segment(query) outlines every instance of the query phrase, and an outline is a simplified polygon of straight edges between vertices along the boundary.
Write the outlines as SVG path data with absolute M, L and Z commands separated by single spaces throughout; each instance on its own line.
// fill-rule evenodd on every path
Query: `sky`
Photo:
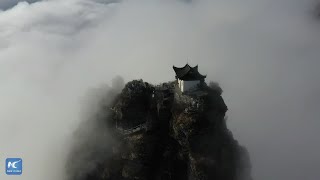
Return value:
M 199 66 L 200 73 L 207 74 L 207 82 L 212 81 L 218 82 L 224 90 L 223 97 L 229 109 L 227 124 L 240 144 L 246 146 L 250 154 L 253 167 L 252 172 L 254 179 L 265 180 L 314 180 L 319 179 L 320 144 L 318 138 L 320 134 L 320 97 L 320 70 L 320 52 L 319 19 L 315 14 L 316 0 L 246 0 L 236 1 L 214 0 L 196 0 L 192 1 L 174 0 L 55 0 L 20 2 L 13 0 L 1 0 L 0 5 L 0 109 L 0 161 L 4 161 L 6 157 L 22 157 L 24 164 L 23 177 L 9 177 L 4 174 L 4 163 L 0 163 L 0 180 L 14 179 L 55 180 L 64 178 L 63 168 L 70 145 L 72 133 L 85 118 L 86 109 L 92 108 L 86 99 L 93 95 L 87 92 L 109 85 L 114 77 L 120 75 L 127 81 L 141 78 L 154 84 L 174 80 L 172 65 L 182 66 L 186 63 Z

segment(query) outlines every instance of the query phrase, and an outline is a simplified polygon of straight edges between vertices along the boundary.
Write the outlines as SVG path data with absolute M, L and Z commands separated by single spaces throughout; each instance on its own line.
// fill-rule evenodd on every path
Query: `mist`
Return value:
M 86 99 L 101 97 L 92 95 L 88 97 L 88 92 L 111 83 L 114 76 L 121 75 L 127 81 L 141 78 L 153 84 L 174 79 L 172 65 L 183 66 L 187 62 L 192 65 L 199 65 L 199 72 L 208 75 L 207 81 L 217 81 L 223 89 L 223 97 L 228 107 L 228 126 L 240 143 L 248 148 L 253 166 L 253 178 L 261 180 L 281 180 L 316 179 L 320 176 L 318 168 L 320 146 L 318 142 L 320 123 L 320 103 L 319 61 L 320 53 L 319 18 L 315 14 L 316 0 L 244 0 L 240 1 L 208 0 L 185 1 L 181 0 L 126 0 L 122 1 L 94 0 L 49 0 L 30 3 L 14 1 L 1 1 L 0 6 L 0 99 L 0 160 L 4 162 L 6 157 L 21 157 L 24 163 L 22 177 L 10 177 L 0 172 L 0 179 L 56 180 L 65 178 L 64 169 L 69 150 L 74 143 L 73 133 L 88 117 L 87 111 L 95 104 Z

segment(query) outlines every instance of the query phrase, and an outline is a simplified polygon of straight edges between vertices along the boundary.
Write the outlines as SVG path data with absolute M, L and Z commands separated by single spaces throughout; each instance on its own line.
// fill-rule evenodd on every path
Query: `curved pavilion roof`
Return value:
M 207 75 L 203 75 L 198 72 L 198 65 L 194 67 L 192 67 L 188 64 L 187 64 L 183 67 L 177 67 L 173 66 L 173 68 L 176 74 L 176 78 L 187 81 L 198 80 L 202 80 L 207 77 L 205 76 Z

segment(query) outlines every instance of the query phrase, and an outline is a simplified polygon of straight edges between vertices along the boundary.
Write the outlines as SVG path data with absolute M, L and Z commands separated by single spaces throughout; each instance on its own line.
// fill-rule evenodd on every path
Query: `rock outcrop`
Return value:
M 103 156 L 92 170 L 88 171 L 82 176 L 71 175 L 69 180 L 251 180 L 250 172 L 251 168 L 248 153 L 244 147 L 240 146 L 226 126 L 225 115 L 227 108 L 221 96 L 221 88 L 211 88 L 205 85 L 196 91 L 182 94 L 176 87 L 174 82 L 164 83 L 158 86 L 154 86 L 141 80 L 135 80 L 126 84 L 125 88 L 121 92 L 110 105 L 104 106 L 102 112 L 108 115 L 102 117 L 101 121 L 106 123 L 108 127 L 108 131 L 115 141 L 109 146 L 110 150 L 108 156 Z M 80 173 L 75 171 L 74 174 Z

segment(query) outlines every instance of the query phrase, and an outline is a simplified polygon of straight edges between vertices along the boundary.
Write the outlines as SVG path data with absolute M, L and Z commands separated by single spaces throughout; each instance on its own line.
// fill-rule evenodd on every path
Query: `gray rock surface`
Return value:
M 191 180 L 251 180 L 251 167 L 248 153 L 246 149 L 238 144 L 226 126 L 225 115 L 227 108 L 221 96 L 222 92 L 220 88 L 212 88 L 205 86 L 198 90 L 183 94 L 175 87 L 175 82 L 164 83 L 158 86 L 154 86 L 141 80 L 136 80 L 128 83 L 122 91 L 111 104 L 103 109 L 108 116 L 101 116 L 100 121 L 107 124 L 109 132 L 115 141 L 109 147 L 108 156 L 102 156 L 93 168 L 79 176 L 76 176 L 80 173 L 75 171 L 70 176 L 70 180 Z

